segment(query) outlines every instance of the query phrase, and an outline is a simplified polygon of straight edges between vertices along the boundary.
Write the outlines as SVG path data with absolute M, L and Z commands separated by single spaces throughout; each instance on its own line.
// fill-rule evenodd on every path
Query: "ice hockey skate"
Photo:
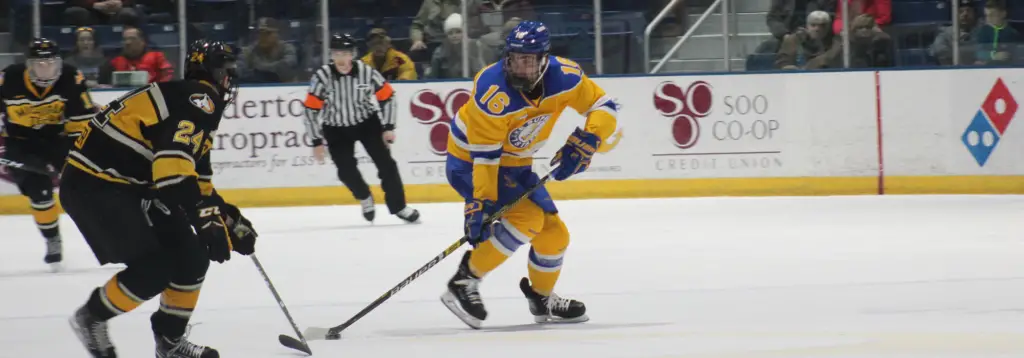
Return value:
M 58 272 L 63 270 L 62 259 L 62 239 L 58 236 L 51 238 L 46 238 L 47 244 L 47 251 L 43 261 L 48 264 L 52 272 Z
M 420 214 L 417 210 L 407 206 L 395 214 L 397 216 L 403 220 L 409 223 L 415 223 L 419 221 Z
M 117 356 L 113 345 L 109 337 L 107 323 L 96 319 L 88 310 L 85 305 L 77 310 L 69 320 L 70 325 L 80 340 L 92 357 L 97 358 L 116 358 Z
M 375 217 L 375 203 L 373 198 L 374 197 L 370 196 L 365 199 L 360 200 L 360 204 L 362 208 L 363 217 L 368 221 L 372 223 Z
M 454 314 L 467 325 L 475 329 L 480 329 L 482 325 L 482 321 L 486 319 L 487 313 L 479 293 L 479 289 L 480 279 L 474 276 L 468 266 L 470 257 L 472 251 L 467 251 L 463 257 L 456 273 L 448 283 L 448 289 L 441 297 L 442 303 Z
M 156 358 L 219 358 L 219 352 L 212 348 L 195 344 L 189 341 L 184 337 L 180 337 L 176 339 L 156 335 L 154 337 L 156 341 Z
M 529 279 L 524 277 L 520 282 L 520 287 L 529 302 L 529 308 L 534 317 L 536 323 L 579 323 L 588 321 L 589 317 L 586 314 L 586 308 L 583 302 L 571 299 L 560 297 L 554 293 L 549 296 L 544 296 L 535 292 L 530 285 Z

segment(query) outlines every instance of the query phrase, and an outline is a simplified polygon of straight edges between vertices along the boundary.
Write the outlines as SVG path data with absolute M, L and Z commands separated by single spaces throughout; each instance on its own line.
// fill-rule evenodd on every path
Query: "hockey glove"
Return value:
M 231 243 L 234 251 L 244 255 L 251 255 L 255 250 L 255 243 L 258 236 L 250 221 L 241 214 L 239 209 L 235 206 L 225 202 L 221 206 L 221 217 L 229 229 Z
M 552 174 L 553 179 L 560 181 L 564 180 L 575 174 L 583 172 L 589 167 L 593 156 L 600 144 L 601 140 L 596 134 L 586 132 L 578 127 L 568 138 L 566 143 L 556 154 L 551 162 L 551 166 L 558 165 Z
M 232 249 L 231 235 L 229 234 L 228 227 L 225 223 L 218 205 L 209 205 L 201 202 L 197 207 L 193 220 L 197 235 L 208 245 L 209 250 L 208 254 L 210 260 L 222 263 L 230 259 L 230 253 Z
M 491 236 L 491 226 L 492 220 L 487 220 L 490 222 L 485 222 L 485 217 L 490 217 L 494 212 L 494 201 L 475 199 L 471 202 L 466 204 L 464 212 L 465 218 L 465 233 L 468 237 L 468 242 L 474 246 L 474 247 Z

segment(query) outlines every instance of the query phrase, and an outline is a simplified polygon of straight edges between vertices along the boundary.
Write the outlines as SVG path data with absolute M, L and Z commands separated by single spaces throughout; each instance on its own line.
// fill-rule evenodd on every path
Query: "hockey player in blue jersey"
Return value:
M 563 110 L 570 107 L 588 119 L 583 128 L 576 129 L 556 154 L 552 164 L 559 164 L 552 177 L 556 180 L 564 180 L 587 169 L 595 152 L 616 128 L 617 105 L 601 88 L 587 77 L 576 62 L 549 54 L 550 44 L 548 30 L 543 23 L 524 20 L 508 35 L 503 59 L 483 69 L 476 75 L 471 101 L 462 106 L 450 125 L 446 174 L 450 184 L 465 200 L 465 229 L 474 248 L 466 253 L 440 300 L 469 327 L 479 328 L 487 315 L 478 288 L 481 279 L 500 265 L 522 245 L 530 244 L 528 276 L 520 281 L 520 288 L 528 300 L 530 310 L 538 323 L 551 321 L 580 322 L 588 320 L 585 306 L 581 301 L 560 297 L 553 292 L 569 242 L 569 231 L 558 215 L 558 210 L 545 188 L 540 188 L 494 223 L 484 222 L 484 218 L 518 197 L 526 190 L 538 184 L 540 178 L 532 170 L 533 156 L 546 142 Z

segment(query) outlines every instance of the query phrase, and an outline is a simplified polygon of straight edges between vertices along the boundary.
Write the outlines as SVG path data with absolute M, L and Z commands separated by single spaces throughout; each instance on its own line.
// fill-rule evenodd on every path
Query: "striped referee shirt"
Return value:
M 354 59 L 352 68 L 346 75 L 338 72 L 332 61 L 316 70 L 313 75 L 305 102 L 305 119 L 307 132 L 313 140 L 314 145 L 321 145 L 323 140 L 322 126 L 351 127 L 373 117 L 381 121 L 384 130 L 394 130 L 396 106 L 393 88 L 378 71 L 358 59 Z

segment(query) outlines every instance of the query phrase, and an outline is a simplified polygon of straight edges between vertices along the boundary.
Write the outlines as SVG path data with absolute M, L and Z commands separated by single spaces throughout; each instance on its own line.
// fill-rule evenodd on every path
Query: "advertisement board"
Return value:
M 1024 69 L 980 69 L 968 71 L 937 71 L 924 82 L 922 73 L 907 71 L 882 73 L 883 132 L 887 139 L 883 148 L 886 162 L 886 174 L 896 176 L 921 175 L 1024 175 L 1024 162 L 1019 158 L 1024 151 L 1024 124 L 1020 123 L 1021 102 L 1024 98 Z
M 938 190 L 972 192 L 970 180 L 990 182 L 1001 177 L 1002 184 L 986 187 L 997 192 L 1024 191 L 1016 177 L 1024 174 L 1024 162 L 1015 157 L 1024 150 L 1024 125 L 1015 125 L 1024 93 L 1024 69 L 963 69 L 947 70 L 699 75 L 593 78 L 619 105 L 617 129 L 600 149 L 589 170 L 565 183 L 552 184 L 553 195 L 564 197 L 635 196 L 872 194 L 889 188 L 891 193 Z M 229 105 L 213 143 L 214 184 L 227 195 L 247 198 L 252 205 L 299 205 L 330 202 L 347 203 L 352 200 L 339 182 L 333 162 L 315 162 L 304 124 L 303 103 L 306 86 L 242 87 L 235 102 Z M 397 141 L 391 148 L 412 201 L 452 200 L 444 173 L 449 122 L 459 108 L 472 98 L 470 81 L 394 83 L 397 105 Z M 585 119 L 569 106 L 561 116 L 545 146 L 535 154 L 537 172 L 547 171 L 547 163 L 575 127 L 585 125 Z M 368 184 L 379 184 L 376 169 L 359 144 L 355 146 L 360 170 Z M 93 91 L 96 104 L 112 101 L 124 91 Z M 0 196 L 18 193 L 16 188 L 3 180 L 4 173 L 0 167 Z M 334 195 L 326 199 L 319 194 L 329 189 Z

